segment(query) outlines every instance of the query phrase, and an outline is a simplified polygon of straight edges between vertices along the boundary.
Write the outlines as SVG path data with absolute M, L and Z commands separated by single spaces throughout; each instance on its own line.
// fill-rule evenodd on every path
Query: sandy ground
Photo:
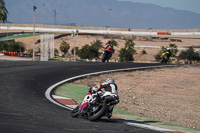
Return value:
M 108 40 L 113 39 L 118 43 L 118 47 L 114 47 L 115 51 L 116 51 L 113 55 L 111 59 L 111 61 L 119 60 L 118 59 L 118 57 L 120 49 L 125 46 L 125 41 L 124 39 L 130 37 L 128 38 L 132 38 L 136 39 L 134 40 L 135 46 L 166 46 L 164 47 L 169 46 L 170 43 L 175 43 L 180 49 L 180 47 L 189 46 L 200 46 L 200 39 L 196 39 L 196 38 L 200 38 L 200 36 L 183 36 L 185 37 L 179 36 L 174 36 L 174 37 L 182 40 L 182 42 L 171 42 L 159 40 L 148 40 L 148 41 L 145 39 L 149 38 L 148 36 L 140 37 L 124 35 L 117 35 L 111 36 L 107 35 L 101 36 L 79 35 L 76 40 L 76 47 L 82 48 L 85 44 L 89 44 L 90 46 L 91 42 L 92 42 L 98 39 L 99 41 L 100 39 L 104 46 L 108 41 Z M 161 49 L 149 48 L 137 48 L 135 47 L 136 52 L 138 53 L 134 55 L 135 62 L 136 61 L 150 61 L 154 60 L 154 55 L 156 55 L 159 51 Z M 74 56 L 69 54 L 71 54 L 71 51 L 74 47 L 74 38 L 70 36 L 66 36 L 55 40 L 55 48 L 59 50 L 59 54 L 61 54 L 60 50 L 59 49 L 60 45 L 63 40 L 69 43 L 70 44 L 70 48 L 68 52 L 68 57 L 72 57 Z M 33 46 L 33 37 L 27 37 L 23 38 L 19 38 L 14 40 L 22 42 L 25 44 L 26 49 L 31 49 Z M 145 55 L 141 54 L 141 51 L 144 50 L 148 53 Z M 36 50 L 37 50 L 40 45 L 41 44 L 35 44 Z M 40 39 L 40 36 L 36 36 L 36 40 Z M 101 48 L 99 52 L 103 52 L 103 48 L 102 50 Z
M 193 128 L 200 129 L 200 82 L 200 66 L 185 66 L 183 67 L 175 67 L 155 69 L 146 70 L 129 72 L 123 72 L 101 75 L 97 77 L 91 77 L 81 80 L 75 81 L 75 83 L 91 87 L 102 83 L 106 78 L 111 77 L 115 79 L 117 84 L 120 98 L 120 103 L 116 106 L 132 113 L 156 119 L 164 122 L 171 123 Z

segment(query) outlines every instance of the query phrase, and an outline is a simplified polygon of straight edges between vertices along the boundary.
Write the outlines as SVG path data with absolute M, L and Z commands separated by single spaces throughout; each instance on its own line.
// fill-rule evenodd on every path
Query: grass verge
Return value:
M 189 133 L 200 133 L 200 130 L 190 128 L 181 126 L 174 124 L 170 124 L 166 123 L 150 118 L 139 115 L 133 114 L 124 110 L 123 110 L 119 108 L 114 108 L 113 112 L 113 116 L 128 120 L 129 121 L 131 121 L 141 123 L 158 127 L 162 128 L 169 129 L 182 132 Z M 61 96 L 73 99 L 78 103 L 81 103 L 83 99 L 87 93 L 89 88 L 85 86 L 82 86 L 70 83 L 66 83 L 68 84 L 63 84 L 63 85 L 58 87 L 54 92 L 55 95 Z

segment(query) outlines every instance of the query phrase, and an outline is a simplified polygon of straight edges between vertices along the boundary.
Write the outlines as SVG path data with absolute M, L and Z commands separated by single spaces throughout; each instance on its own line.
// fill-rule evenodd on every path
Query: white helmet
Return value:
M 116 81 L 112 78 L 107 78 L 106 83 L 109 83 L 114 84 L 115 82 Z
M 172 48 L 167 48 L 167 51 L 170 51 L 171 49 Z

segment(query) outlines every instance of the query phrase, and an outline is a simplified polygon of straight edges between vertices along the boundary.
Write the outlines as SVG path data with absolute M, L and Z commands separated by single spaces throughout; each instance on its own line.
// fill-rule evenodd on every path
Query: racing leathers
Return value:
M 118 93 L 117 89 L 117 85 L 113 83 L 106 83 L 106 82 L 102 84 L 94 87 L 92 88 L 91 89 L 92 97 L 91 101 L 95 100 L 95 97 L 97 97 L 97 94 L 94 92 L 97 92 L 103 88 L 104 88 L 105 92 L 107 91 L 117 95 Z M 109 119 L 112 115 L 112 113 L 114 106 L 115 105 L 111 106 L 110 106 L 106 115 Z

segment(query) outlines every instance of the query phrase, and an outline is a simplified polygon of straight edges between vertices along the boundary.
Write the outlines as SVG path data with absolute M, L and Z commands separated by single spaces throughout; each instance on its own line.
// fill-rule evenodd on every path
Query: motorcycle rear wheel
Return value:
M 88 119 L 91 121 L 95 121 L 99 119 L 106 114 L 106 113 L 108 109 L 108 107 L 105 101 L 102 105 L 102 107 L 101 105 L 96 113 L 96 111 L 94 112 L 90 112 L 90 111 L 86 114 L 88 114 Z

